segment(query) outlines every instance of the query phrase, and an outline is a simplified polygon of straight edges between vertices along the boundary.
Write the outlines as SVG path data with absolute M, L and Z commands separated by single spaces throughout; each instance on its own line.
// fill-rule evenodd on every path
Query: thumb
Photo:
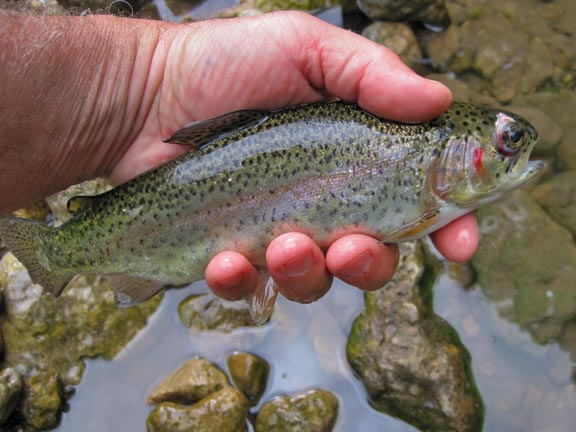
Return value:
M 291 44 L 293 57 L 313 87 L 325 89 L 331 95 L 344 100 L 357 103 L 367 110 L 379 116 L 400 121 L 416 122 L 430 119 L 440 114 L 448 108 L 452 98 L 450 90 L 441 83 L 423 78 L 407 67 L 392 51 L 361 36 L 325 23 L 311 16 L 301 17 L 297 14 L 289 15 L 291 19 L 297 19 L 299 44 Z

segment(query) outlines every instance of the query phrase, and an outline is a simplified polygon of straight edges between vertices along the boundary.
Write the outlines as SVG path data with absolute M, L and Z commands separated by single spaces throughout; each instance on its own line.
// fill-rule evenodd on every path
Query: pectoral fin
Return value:
M 163 142 L 178 144 L 189 145 L 198 150 L 217 139 L 223 138 L 234 132 L 257 125 L 265 121 L 268 117 L 268 112 L 259 110 L 243 110 L 230 113 L 211 119 L 191 123 L 176 132 Z
M 423 236 L 423 233 L 427 233 L 429 229 L 436 224 L 440 215 L 440 211 L 436 209 L 437 210 L 432 210 L 425 213 L 419 218 L 412 221 L 404 225 L 398 229 L 392 232 L 383 239 L 383 241 L 393 243 L 415 239 Z
M 251 318 L 256 325 L 263 325 L 269 320 L 274 310 L 275 303 L 278 292 L 278 288 L 275 282 L 266 270 L 261 270 L 258 279 L 258 284 L 254 293 L 245 300 L 247 303 Z
M 134 277 L 123 274 L 109 274 L 105 276 L 114 295 L 116 303 L 119 307 L 128 307 L 142 302 L 150 298 L 159 292 L 165 285 L 157 281 L 153 281 Z

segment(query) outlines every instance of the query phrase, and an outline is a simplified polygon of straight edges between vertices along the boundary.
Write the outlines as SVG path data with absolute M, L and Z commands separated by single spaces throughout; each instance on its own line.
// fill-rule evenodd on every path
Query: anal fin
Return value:
M 107 274 L 105 277 L 112 291 L 114 292 L 114 296 L 117 306 L 122 307 L 128 307 L 142 302 L 152 297 L 160 291 L 166 285 L 160 282 L 135 277 L 123 274 Z
M 406 224 L 385 236 L 382 241 L 392 243 L 411 240 L 421 237 L 430 230 L 429 229 L 435 225 L 440 215 L 440 210 L 436 209 L 437 210 L 432 210 L 425 213 L 419 218 L 412 221 Z

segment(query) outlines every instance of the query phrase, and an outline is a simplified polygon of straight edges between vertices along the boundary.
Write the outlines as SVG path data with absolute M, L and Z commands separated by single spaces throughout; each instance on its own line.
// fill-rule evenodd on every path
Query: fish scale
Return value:
M 76 273 L 101 274 L 122 282 L 112 285 L 129 300 L 143 300 L 165 284 L 180 285 L 201 279 L 211 257 L 223 250 L 236 250 L 263 268 L 266 247 L 276 235 L 295 230 L 308 234 L 324 249 L 336 238 L 346 233 L 366 233 L 384 241 L 395 242 L 421 237 L 532 178 L 544 165 L 528 161 L 528 155 L 538 137 L 534 128 L 523 119 L 508 112 L 456 102 L 440 117 L 424 123 L 406 124 L 380 119 L 351 103 L 333 102 L 306 105 L 275 111 L 241 111 L 188 125 L 166 141 L 191 146 L 189 153 L 108 192 L 97 197 L 77 199 L 81 207 L 70 221 L 54 229 L 23 219 L 5 218 L 0 223 L 0 235 L 27 267 L 33 279 L 57 295 Z

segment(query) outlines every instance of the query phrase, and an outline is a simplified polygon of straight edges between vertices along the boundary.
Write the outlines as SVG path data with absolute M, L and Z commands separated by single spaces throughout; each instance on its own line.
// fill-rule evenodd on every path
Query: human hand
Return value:
M 112 171 L 112 177 L 120 182 L 189 150 L 172 144 L 158 144 L 161 140 L 191 121 L 214 117 L 223 113 L 246 108 L 271 109 L 323 100 L 328 96 L 356 102 L 365 109 L 381 117 L 404 121 L 422 121 L 438 115 L 449 106 L 451 99 L 450 91 L 442 85 L 420 77 L 407 68 L 392 52 L 348 31 L 335 28 L 304 13 L 278 13 L 243 19 L 197 23 L 186 27 L 179 26 L 165 33 L 158 46 L 164 65 L 154 100 L 142 129 Z M 300 233 L 288 233 L 278 237 L 269 245 L 266 255 L 267 267 L 283 295 L 292 300 L 303 302 L 313 301 L 325 294 L 330 287 L 333 275 L 364 290 L 373 290 L 382 286 L 393 276 L 398 260 L 398 251 L 396 245 L 386 245 L 368 236 L 358 234 L 341 237 L 324 252 L 308 237 Z M 240 253 L 223 252 L 212 259 L 206 270 L 206 280 L 216 294 L 227 299 L 245 298 L 252 293 L 259 276 L 255 267 Z M 471 257 L 478 244 L 478 233 L 474 216 L 467 215 L 435 233 L 432 238 L 441 253 L 450 260 L 464 261 Z

